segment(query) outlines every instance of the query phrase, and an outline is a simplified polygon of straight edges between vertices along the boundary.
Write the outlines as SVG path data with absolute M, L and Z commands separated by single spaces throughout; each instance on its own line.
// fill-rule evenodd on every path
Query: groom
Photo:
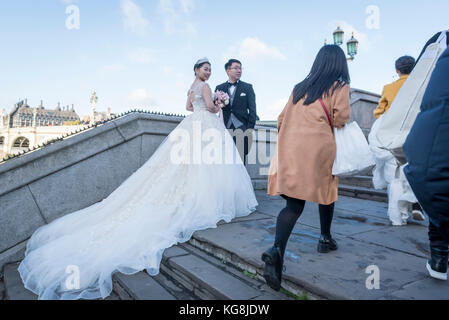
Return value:
M 252 133 L 256 123 L 257 118 L 256 108 L 255 93 L 251 84 L 246 83 L 240 80 L 242 73 L 242 66 L 241 62 L 235 59 L 230 59 L 225 65 L 225 69 L 228 76 L 228 81 L 216 87 L 215 91 L 219 90 L 229 94 L 230 99 L 230 103 L 222 109 L 225 125 L 230 131 L 243 162 L 246 166 L 246 158 L 252 145 Z

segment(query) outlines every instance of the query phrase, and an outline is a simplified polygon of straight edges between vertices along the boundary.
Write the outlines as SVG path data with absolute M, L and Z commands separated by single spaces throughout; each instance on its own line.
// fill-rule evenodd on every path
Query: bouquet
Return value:
M 229 104 L 230 100 L 229 95 L 226 93 L 222 91 L 219 91 L 217 90 L 214 95 L 214 100 L 215 104 L 221 108 Z

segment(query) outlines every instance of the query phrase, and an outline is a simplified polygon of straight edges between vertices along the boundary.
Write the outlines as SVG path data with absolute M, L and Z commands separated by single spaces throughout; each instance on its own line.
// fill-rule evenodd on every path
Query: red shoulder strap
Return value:
M 325 112 L 329 122 L 329 124 L 333 132 L 333 125 L 332 125 L 330 116 L 326 107 L 322 99 L 320 97 L 319 100 Z

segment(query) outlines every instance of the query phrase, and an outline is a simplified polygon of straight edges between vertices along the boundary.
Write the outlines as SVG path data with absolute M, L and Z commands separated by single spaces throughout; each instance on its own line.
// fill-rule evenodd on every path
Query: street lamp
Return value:
M 344 31 L 341 28 L 340 30 L 340 25 L 339 27 L 338 25 L 337 30 L 334 31 L 333 36 L 334 40 L 334 44 L 339 45 L 343 44 Z
M 347 52 L 349 56 L 347 59 L 349 61 L 353 61 L 355 56 L 358 52 L 358 43 L 359 43 L 354 37 L 354 33 L 352 33 L 352 35 L 351 39 L 347 41 Z M 333 31 L 334 44 L 339 46 L 343 44 L 344 40 L 344 31 L 340 28 L 339 24 L 334 32 Z M 325 43 L 326 45 L 326 40 Z
M 352 37 L 351 38 L 347 43 L 347 49 L 348 55 L 351 57 L 347 60 L 353 61 L 351 60 L 354 60 L 354 56 L 358 53 L 358 42 L 354 37 L 354 33 L 352 33 Z

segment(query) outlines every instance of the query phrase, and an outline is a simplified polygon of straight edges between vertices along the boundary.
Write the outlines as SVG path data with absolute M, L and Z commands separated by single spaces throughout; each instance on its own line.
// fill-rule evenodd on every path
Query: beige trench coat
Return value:
M 307 106 L 304 105 L 304 98 L 293 105 L 293 92 L 286 106 L 278 118 L 278 136 L 277 151 L 270 165 L 268 184 L 268 194 L 273 196 L 282 195 L 326 205 L 338 201 L 338 178 L 332 175 L 332 168 L 336 153 L 336 143 L 325 112 L 319 100 Z M 350 120 L 350 94 L 349 84 L 337 89 L 330 97 L 322 97 L 330 116 L 333 125 L 338 128 L 342 127 Z

